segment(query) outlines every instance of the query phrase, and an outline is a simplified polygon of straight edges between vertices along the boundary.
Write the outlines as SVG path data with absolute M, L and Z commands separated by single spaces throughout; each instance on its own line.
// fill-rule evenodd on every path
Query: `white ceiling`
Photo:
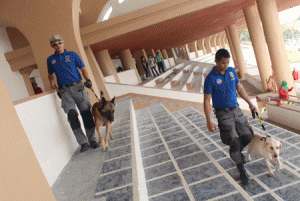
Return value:
M 152 5 L 165 1 L 166 0 L 124 0 L 120 5 L 119 0 L 110 0 L 108 4 L 106 5 L 110 4 L 112 6 L 113 10 L 109 18 L 111 18 L 127 13 Z M 106 9 L 105 7 L 104 9 Z

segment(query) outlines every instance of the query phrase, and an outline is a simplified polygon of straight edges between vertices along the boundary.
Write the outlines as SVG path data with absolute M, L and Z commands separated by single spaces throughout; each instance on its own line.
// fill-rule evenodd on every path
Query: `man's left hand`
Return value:
M 91 88 L 92 87 L 92 83 L 90 79 L 86 79 L 86 82 L 84 82 L 84 86 L 88 88 Z
M 251 103 L 249 105 L 250 110 L 255 110 L 253 111 L 258 112 L 256 107 Z

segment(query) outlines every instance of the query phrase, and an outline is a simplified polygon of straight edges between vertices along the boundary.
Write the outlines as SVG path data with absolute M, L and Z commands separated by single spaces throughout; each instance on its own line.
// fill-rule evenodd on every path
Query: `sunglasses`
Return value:
M 63 43 L 61 42 L 55 42 L 57 43 L 53 43 L 52 46 L 53 47 L 59 44 L 59 45 Z

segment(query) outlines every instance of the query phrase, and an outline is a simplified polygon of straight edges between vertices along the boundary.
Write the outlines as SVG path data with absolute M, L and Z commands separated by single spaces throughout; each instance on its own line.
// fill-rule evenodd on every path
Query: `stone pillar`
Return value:
M 213 51 L 214 52 L 218 51 L 217 50 L 216 45 L 216 34 L 215 34 L 211 36 L 210 40 L 210 44 Z
M 44 175 L 26 134 L 18 116 L 11 98 L 2 80 L 0 78 L 0 92 L 1 96 L 0 113 L 0 119 L 1 123 L 0 130 L 0 138 L 1 136 L 0 145 L 0 184 L 1 188 L 0 201 L 26 200 L 45 200 L 54 201 L 56 200 L 48 183 Z
M 221 33 L 217 33 L 219 34 L 216 34 L 216 44 L 217 50 L 221 48 L 220 37 L 221 37 Z
M 114 75 L 114 77 L 116 81 L 116 83 L 120 83 L 120 80 L 117 73 L 115 69 L 115 67 L 113 63 L 109 54 L 108 50 L 101 50 L 103 51 L 96 52 L 95 55 L 96 61 L 97 61 L 104 76 L 104 77 L 112 75 Z
M 138 72 L 134 61 L 132 55 L 130 51 L 130 49 L 127 49 L 121 52 L 121 58 L 124 64 L 124 68 L 125 70 L 129 70 L 133 69 L 135 72 L 137 78 L 140 84 L 142 82 L 140 76 Z
M 207 55 L 206 50 L 204 44 L 204 38 L 201 39 L 197 41 L 197 42 L 199 50 L 202 50 L 204 56 L 206 53 Z
M 272 71 L 271 64 L 267 47 L 262 27 L 261 26 L 260 20 L 256 6 L 252 6 L 247 8 L 243 10 L 244 12 L 245 18 L 247 25 L 252 44 L 257 63 L 260 75 L 260 76 L 264 90 L 264 92 L 267 92 L 268 87 L 267 86 L 267 80 L 271 75 L 272 77 Z
M 226 47 L 225 41 L 226 33 L 223 32 L 221 35 L 221 36 L 220 40 L 221 46 L 224 50 Z
M 90 64 L 91 71 L 94 77 L 94 80 L 91 81 L 96 84 L 98 87 L 98 92 L 97 92 L 94 90 L 96 94 L 100 94 L 100 92 L 99 91 L 101 91 L 103 92 L 104 96 L 107 100 L 111 100 L 112 98 L 109 94 L 105 84 L 105 79 L 97 61 L 90 46 L 86 46 L 88 47 L 85 47 L 85 52 L 87 56 L 88 60 Z M 98 95 L 97 96 L 100 98 Z
M 37 68 L 36 65 L 34 68 L 33 66 L 31 67 L 24 68 L 20 70 L 20 74 L 21 74 L 24 80 L 25 84 L 26 87 L 28 92 L 29 96 L 31 96 L 35 95 L 35 93 L 32 85 L 30 79 L 30 74 L 31 74 L 33 70 Z
M 204 39 L 204 43 L 205 49 L 207 54 L 212 53 L 212 49 L 210 44 L 210 40 L 211 36 L 209 36 Z
M 232 45 L 232 44 L 229 31 L 227 27 L 225 30 L 226 36 L 225 34 L 225 39 L 227 39 L 229 46 L 229 47 L 233 61 L 236 69 L 238 70 L 239 68 L 236 58 L 236 57 L 233 46 Z
M 236 57 L 236 59 L 238 63 L 239 68 L 239 72 L 241 79 L 243 79 L 245 78 L 245 74 L 247 71 L 246 65 L 245 62 L 242 51 L 240 44 L 240 38 L 238 34 L 236 26 L 233 24 L 234 25 L 230 25 L 228 31 L 229 29 L 230 35 L 230 36 L 234 50 Z
M 197 41 L 194 41 L 190 43 L 187 45 L 191 48 L 191 52 L 195 52 L 196 59 L 198 56 L 199 58 L 197 47 Z
M 293 87 L 295 88 L 288 94 L 296 95 L 295 87 L 293 78 L 292 73 L 290 68 L 283 37 L 282 30 L 279 19 L 279 15 L 277 10 L 276 1 L 272 0 L 264 1 L 266 0 L 256 0 L 258 9 L 262 23 L 263 28 L 269 52 L 272 65 L 272 69 L 273 69 L 278 89 L 279 89 L 281 85 L 284 80 L 288 82 L 288 88 Z
M 151 51 L 154 58 L 156 55 L 155 51 L 153 50 L 155 49 L 151 49 Z
M 162 55 L 164 59 L 168 59 L 169 58 L 167 53 L 166 49 L 163 49 L 162 51 Z

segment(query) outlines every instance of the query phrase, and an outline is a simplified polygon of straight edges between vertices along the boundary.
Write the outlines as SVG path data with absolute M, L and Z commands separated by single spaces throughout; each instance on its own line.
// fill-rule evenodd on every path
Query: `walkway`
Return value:
M 228 147 L 222 144 L 218 132 L 212 133 L 207 130 L 205 117 L 200 108 L 189 104 L 184 105 L 164 100 L 135 96 L 132 100 L 135 105 L 145 105 L 135 111 L 138 124 L 138 129 L 149 200 L 231 200 L 299 200 L 300 192 L 300 136 L 269 123 L 264 122 L 269 135 L 282 142 L 282 147 L 280 155 L 283 164 L 281 169 L 272 177 L 267 177 L 267 169 L 262 159 L 253 153 L 251 162 L 247 163 L 246 168 L 250 178 L 250 184 L 244 188 L 238 184 L 238 172 L 228 153 Z M 77 151 L 52 188 L 57 200 L 95 200 L 99 201 L 118 200 L 133 200 L 133 192 L 130 144 L 130 126 L 129 100 L 125 98 L 117 102 L 117 109 L 116 120 L 113 124 L 114 141 L 109 141 L 111 149 L 107 152 L 103 152 L 100 148 L 96 150 L 90 150 L 81 154 Z M 249 115 L 250 123 L 254 131 L 264 135 L 257 119 L 253 120 Z M 175 111 L 167 108 L 180 108 Z M 212 116 L 214 123 L 216 119 Z

